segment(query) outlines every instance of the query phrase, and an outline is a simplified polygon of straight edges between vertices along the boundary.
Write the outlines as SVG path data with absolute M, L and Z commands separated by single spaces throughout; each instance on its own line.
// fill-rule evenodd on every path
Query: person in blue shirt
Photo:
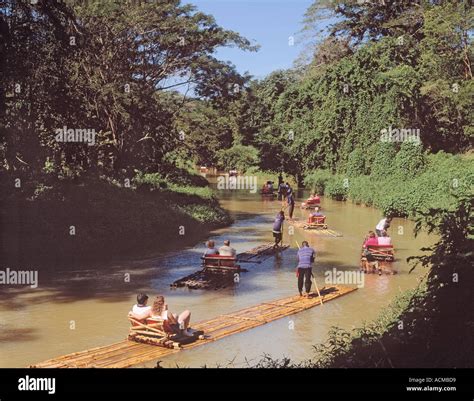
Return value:
M 206 244 L 207 248 L 203 256 L 214 256 L 219 255 L 219 253 L 217 249 L 215 248 L 215 244 L 213 240 L 209 240 Z
M 282 242 L 282 229 L 283 223 L 285 219 L 284 211 L 280 211 L 276 216 L 274 221 L 272 230 L 274 239 L 275 239 L 275 243 L 273 248 L 277 248 L 279 243 Z
M 308 241 L 303 241 L 302 246 L 299 250 L 297 255 L 298 257 L 297 273 L 298 281 L 298 289 L 300 296 L 303 296 L 303 283 L 306 291 L 305 297 L 309 295 L 311 288 L 312 264 L 315 259 L 315 250 L 309 246 Z

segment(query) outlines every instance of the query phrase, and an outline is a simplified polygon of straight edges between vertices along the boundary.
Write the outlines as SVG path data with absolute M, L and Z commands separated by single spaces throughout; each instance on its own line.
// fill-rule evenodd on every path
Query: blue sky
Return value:
M 182 3 L 192 3 L 201 11 L 214 16 L 218 25 L 226 29 L 235 31 L 253 42 L 261 46 L 257 52 L 245 52 L 238 49 L 228 48 L 220 48 L 216 54 L 217 58 L 230 61 L 235 65 L 240 73 L 248 72 L 256 78 L 262 78 L 274 70 L 290 68 L 302 49 L 302 45 L 298 44 L 298 37 L 297 33 L 301 30 L 304 13 L 314 0 L 183 0 Z M 295 40 L 294 46 L 289 46 L 289 36 L 294 36 Z

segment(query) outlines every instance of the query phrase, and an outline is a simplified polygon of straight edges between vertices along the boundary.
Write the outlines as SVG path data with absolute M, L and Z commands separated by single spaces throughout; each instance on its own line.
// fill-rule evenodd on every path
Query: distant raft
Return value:
M 336 237 L 343 237 L 342 233 L 336 231 L 328 228 L 328 225 L 323 221 L 317 221 L 309 223 L 306 221 L 293 220 L 288 222 L 289 225 L 293 225 L 300 228 L 319 236 Z
M 261 264 L 260 263 L 279 252 L 286 250 L 290 246 L 286 245 L 281 246 L 276 249 L 274 247 L 274 243 L 268 243 L 239 254 L 235 257 L 219 256 L 221 255 L 203 257 L 201 265 L 202 269 L 175 281 L 170 285 L 172 288 L 187 287 L 190 289 L 212 289 L 217 290 L 231 286 L 240 280 L 240 273 L 249 271 L 241 267 L 239 263 Z

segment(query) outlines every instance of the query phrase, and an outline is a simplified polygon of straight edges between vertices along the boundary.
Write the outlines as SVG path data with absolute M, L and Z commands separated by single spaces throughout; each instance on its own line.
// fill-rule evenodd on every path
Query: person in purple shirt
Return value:
M 273 234 L 273 236 L 275 239 L 275 243 L 273 248 L 277 248 L 279 243 L 282 242 L 282 231 L 283 223 L 285 219 L 284 211 L 280 211 L 276 216 L 274 221 L 272 230 Z
M 308 241 L 303 241 L 302 246 L 298 251 L 298 263 L 297 268 L 298 286 L 298 290 L 301 297 L 304 283 L 306 294 L 304 295 L 308 296 L 310 292 L 311 288 L 312 264 L 315 259 L 315 250 L 309 246 Z

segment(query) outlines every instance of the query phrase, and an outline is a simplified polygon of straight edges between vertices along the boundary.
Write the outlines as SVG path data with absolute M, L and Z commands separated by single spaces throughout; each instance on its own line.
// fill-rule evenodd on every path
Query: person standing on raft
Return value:
M 378 224 L 376 226 L 375 231 L 377 235 L 377 237 L 381 237 L 386 231 L 390 226 L 390 225 L 392 218 L 389 216 L 387 216 L 380 220 Z
M 296 273 L 298 280 L 298 289 L 300 296 L 303 296 L 303 283 L 306 291 L 305 296 L 309 296 L 310 290 L 311 290 L 312 264 L 315 260 L 315 250 L 308 245 L 310 244 L 306 241 L 302 241 L 302 247 L 299 249 L 297 254 L 298 258 L 297 272 Z
M 283 223 L 285 219 L 284 211 L 280 211 L 276 216 L 274 221 L 272 230 L 273 236 L 275 240 L 275 243 L 273 247 L 274 249 L 277 248 L 279 243 L 282 243 L 282 235 Z
M 287 188 L 285 184 L 282 179 L 282 181 L 278 183 L 278 200 L 281 201 L 282 201 L 282 206 L 285 196 L 286 196 Z
M 288 210 L 289 215 L 289 219 L 292 220 L 295 203 L 293 191 L 289 183 L 287 181 L 286 185 L 287 189 L 286 195 L 287 199 L 287 205 L 289 208 L 289 212 Z

